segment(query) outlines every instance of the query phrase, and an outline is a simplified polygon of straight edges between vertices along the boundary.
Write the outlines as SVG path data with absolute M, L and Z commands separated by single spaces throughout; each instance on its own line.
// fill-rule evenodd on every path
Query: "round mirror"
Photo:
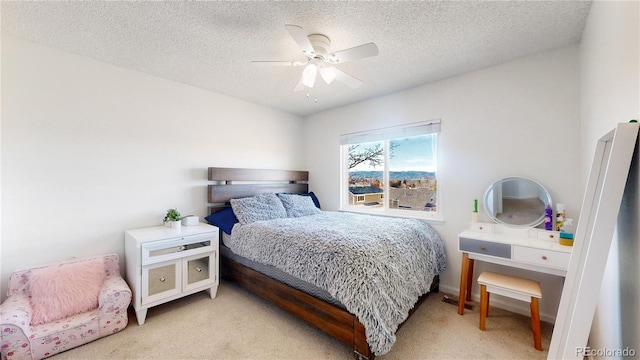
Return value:
M 490 186 L 485 193 L 484 198 L 484 204 L 487 215 L 494 221 L 508 226 L 519 227 L 534 227 L 542 223 L 545 217 L 545 207 L 552 204 L 551 196 L 545 187 L 539 183 L 531 179 L 520 177 L 507 177 L 497 181 Z

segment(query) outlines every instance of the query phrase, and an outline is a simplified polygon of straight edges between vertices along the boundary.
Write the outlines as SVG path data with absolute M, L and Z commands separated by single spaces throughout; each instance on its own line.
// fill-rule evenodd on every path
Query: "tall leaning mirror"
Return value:
M 533 227 L 537 226 L 543 222 L 545 218 L 545 207 L 552 204 L 552 200 L 550 195 L 546 188 L 541 184 L 531 179 L 523 177 L 508 177 L 499 180 L 490 185 L 486 191 L 484 197 L 484 202 L 485 210 L 490 219 L 505 226 L 518 227 Z

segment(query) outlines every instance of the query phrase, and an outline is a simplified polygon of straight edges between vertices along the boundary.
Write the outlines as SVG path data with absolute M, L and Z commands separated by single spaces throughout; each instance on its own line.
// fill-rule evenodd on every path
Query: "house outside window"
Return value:
M 437 162 L 438 137 L 440 130 L 440 121 L 437 120 L 343 135 L 341 137 L 341 209 L 352 211 L 425 218 L 440 219 L 440 199 L 438 193 Z

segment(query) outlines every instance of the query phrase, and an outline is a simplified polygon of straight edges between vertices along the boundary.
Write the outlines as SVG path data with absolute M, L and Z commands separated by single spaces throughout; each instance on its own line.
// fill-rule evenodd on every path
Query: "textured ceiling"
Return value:
M 2 1 L 1 6 L 2 32 L 30 41 L 127 68 L 280 109 L 298 115 L 306 115 L 356 102 L 541 52 L 579 43 L 591 3 L 587 1 L 475 1 L 414 2 L 280 1 L 150 2 L 18 2 Z M 338 82 L 327 85 L 320 80 L 309 92 L 293 92 L 303 67 L 262 67 L 251 64 L 251 60 L 306 60 L 285 28 L 285 24 L 301 25 L 308 33 L 321 33 L 330 37 L 332 52 L 375 41 L 380 51 L 378 56 L 336 65 L 342 70 L 363 81 L 362 87 L 352 89 Z

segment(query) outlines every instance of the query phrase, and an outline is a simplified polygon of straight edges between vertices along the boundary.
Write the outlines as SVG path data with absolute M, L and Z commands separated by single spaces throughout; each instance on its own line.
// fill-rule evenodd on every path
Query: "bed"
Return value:
M 308 190 L 308 172 L 299 171 L 217 168 L 208 168 L 208 179 L 215 183 L 208 185 L 209 220 L 215 217 L 215 225 L 221 226 L 220 273 L 222 278 L 229 280 L 270 301 L 353 348 L 356 359 L 372 359 L 375 355 L 387 352 L 395 340 L 395 332 L 402 322 L 411 315 L 429 293 L 438 292 L 439 274 L 444 268 L 444 246 L 435 231 L 417 220 L 406 221 L 392 233 L 404 232 L 402 244 L 416 243 L 418 251 L 407 249 L 398 251 L 427 254 L 431 258 L 437 257 L 437 264 L 417 268 L 414 284 L 387 292 L 377 285 L 377 277 L 365 274 L 367 281 L 350 278 L 344 274 L 368 269 L 359 263 L 375 268 L 371 273 L 378 273 L 379 268 L 398 267 L 388 275 L 413 279 L 411 273 L 401 274 L 405 265 L 386 264 L 382 258 L 394 258 L 397 254 L 386 246 L 374 256 L 352 255 L 361 253 L 365 243 L 373 249 L 380 248 L 374 241 L 339 234 L 349 224 L 370 220 L 371 216 L 321 211 L 317 200 Z M 405 240 L 404 236 L 410 236 L 416 232 L 428 232 L 431 245 L 427 246 L 418 241 Z M 228 221 L 219 225 L 224 213 L 238 215 L 239 223 L 229 228 Z M 284 205 L 285 217 L 278 206 L 276 216 L 269 212 L 276 202 Z M 416 231 L 404 229 L 411 221 L 422 224 Z M 326 257 L 321 260 L 303 258 L 307 254 L 317 253 Z M 329 229 L 317 228 L 316 223 L 332 222 Z M 312 248 L 304 248 L 310 236 L 315 236 Z M 275 250 L 287 238 L 287 251 Z M 390 219 L 378 217 L 376 223 L 389 221 L 388 226 L 395 226 Z M 336 270 L 339 266 L 347 266 L 352 262 L 350 271 Z M 345 242 L 345 249 L 335 250 L 337 242 Z M 267 214 L 259 212 L 268 199 Z M 346 286 L 348 291 L 335 286 L 332 282 Z M 328 266 L 321 271 L 309 271 L 321 266 Z M 400 260 L 414 256 L 399 254 Z M 229 211 L 230 204 L 235 211 Z M 232 229 L 233 235 L 226 234 Z M 355 285 L 359 290 L 353 291 Z

